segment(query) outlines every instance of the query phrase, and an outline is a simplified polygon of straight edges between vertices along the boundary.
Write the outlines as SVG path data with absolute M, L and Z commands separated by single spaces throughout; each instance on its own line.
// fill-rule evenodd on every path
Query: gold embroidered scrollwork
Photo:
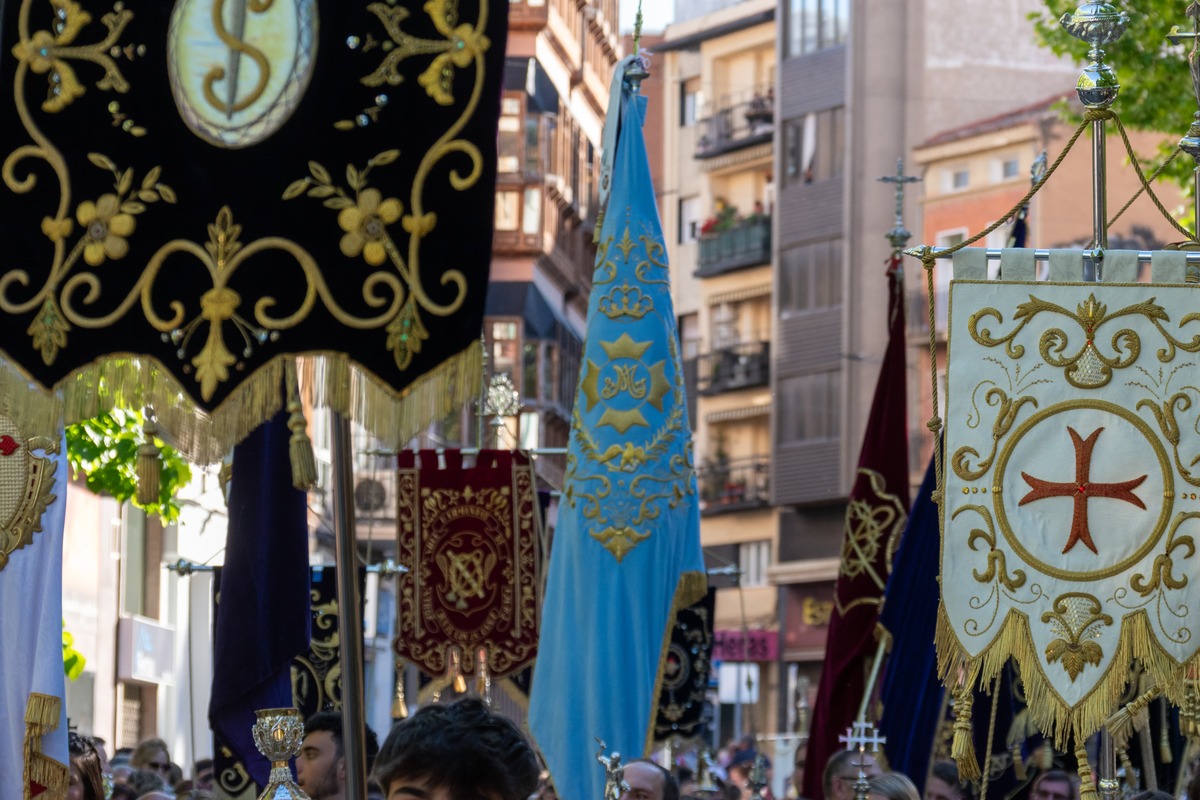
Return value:
M 994 387 L 985 394 L 986 405 L 997 407 L 997 414 L 993 424 L 991 448 L 986 458 L 979 462 L 973 469 L 970 465 L 972 460 L 979 458 L 980 454 L 975 448 L 968 446 L 960 447 L 953 455 L 951 464 L 958 477 L 965 481 L 976 480 L 986 474 L 993 464 L 1000 440 L 1010 431 L 1023 406 L 1030 404 L 1037 409 L 1037 402 L 1033 397 L 1025 396 L 1013 399 L 1002 388 Z
M 1141 348 L 1140 336 L 1131 329 L 1119 329 L 1109 340 L 1113 355 L 1104 354 L 1096 344 L 1100 326 L 1122 317 L 1139 316 L 1150 322 L 1162 336 L 1166 345 L 1155 353 L 1163 364 L 1173 359 L 1178 348 L 1190 353 L 1200 351 L 1200 334 L 1185 342 L 1172 336 L 1162 324 L 1170 321 L 1163 307 L 1155 303 L 1155 297 L 1111 312 L 1092 294 L 1073 311 L 1030 294 L 1028 302 L 1019 304 L 1013 316 L 1015 327 L 1007 334 L 997 337 L 987 328 L 981 327 L 981 323 L 989 317 L 1003 324 L 1003 317 L 996 308 L 982 308 L 969 317 L 968 332 L 977 343 L 985 347 L 1004 345 L 1006 354 L 1013 359 L 1022 358 L 1025 346 L 1016 343 L 1016 338 L 1031 320 L 1043 313 L 1062 315 L 1079 326 L 1084 344 L 1072 353 L 1065 353 L 1071 338 L 1061 329 L 1051 328 L 1044 331 L 1039 340 L 1039 352 L 1045 363 L 1061 369 L 1067 382 L 1077 388 L 1086 389 L 1104 387 L 1111 381 L 1114 371 L 1126 368 L 1138 361 Z M 1200 319 L 1200 314 L 1186 314 L 1179 322 L 1179 328 Z

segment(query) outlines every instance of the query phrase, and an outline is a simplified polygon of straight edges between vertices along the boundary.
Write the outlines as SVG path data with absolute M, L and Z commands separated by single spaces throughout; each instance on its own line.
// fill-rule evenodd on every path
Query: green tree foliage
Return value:
M 1173 25 L 1178 25 L 1182 31 L 1191 31 L 1193 22 L 1185 15 L 1187 4 L 1178 0 L 1140 0 L 1136 3 L 1115 1 L 1114 6 L 1129 13 L 1130 21 L 1125 33 L 1117 42 L 1104 46 L 1105 61 L 1116 70 L 1121 87 L 1112 109 L 1127 127 L 1167 133 L 1171 138 L 1152 165 L 1144 165 L 1147 175 L 1167 157 L 1187 131 L 1197 109 L 1197 99 L 1192 87 L 1187 58 L 1191 46 L 1173 45 L 1165 38 Z M 1044 0 L 1046 10 L 1030 14 L 1038 41 L 1057 55 L 1071 57 L 1082 66 L 1087 60 L 1088 45 L 1067 33 L 1058 22 L 1063 14 L 1072 12 L 1081 4 L 1075 0 Z M 1193 188 L 1193 159 L 1181 153 L 1163 174 L 1179 183 L 1189 195 Z M 1121 158 L 1122 154 L 1110 153 L 1110 159 Z
M 64 671 L 68 679 L 75 680 L 81 675 L 86 664 L 86 657 L 73 647 L 74 641 L 73 635 L 66 629 L 64 619 L 62 631 L 62 645 L 64 665 Z
M 143 506 L 136 501 L 137 477 L 137 450 L 143 439 L 141 412 L 115 409 L 98 417 L 66 427 L 67 458 L 74 475 L 85 474 L 87 488 L 99 494 L 107 494 L 122 502 L 130 500 L 150 514 L 156 514 L 166 523 L 177 520 L 180 510 L 176 496 L 177 490 L 191 480 L 191 468 L 175 449 L 156 437 L 155 442 L 161 452 L 160 461 L 161 467 L 159 495 L 156 502 Z

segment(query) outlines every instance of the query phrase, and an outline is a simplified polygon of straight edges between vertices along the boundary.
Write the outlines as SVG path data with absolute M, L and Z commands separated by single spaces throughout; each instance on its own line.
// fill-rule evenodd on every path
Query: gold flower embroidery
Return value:
M 120 205 L 117 196 L 111 193 L 103 194 L 96 202 L 85 201 L 79 205 L 76 214 L 77 221 L 85 232 L 84 260 L 91 266 L 98 266 L 104 262 L 106 258 L 115 260 L 124 257 L 128 251 L 128 243 L 124 239 L 133 233 L 136 224 L 133 215 L 120 212 Z
M 341 253 L 351 258 L 361 255 L 370 266 L 381 266 L 386 260 L 386 226 L 397 221 L 403 213 L 403 204 L 396 198 L 383 199 L 378 189 L 368 188 L 359 193 L 356 205 L 344 208 L 339 212 L 338 224 L 345 233 L 340 242 Z
M 425 88 L 428 95 L 441 105 L 453 105 L 454 99 L 451 90 L 453 71 L 450 64 L 460 69 L 467 68 L 475 58 L 488 50 L 490 43 L 488 38 L 467 24 L 462 24 L 449 33 L 450 43 L 449 50 L 437 56 L 430 65 L 418 78 L 418 83 Z
M 58 112 L 86 92 L 77 78 L 74 71 L 61 57 L 74 41 L 79 32 L 93 18 L 76 3 L 69 0 L 58 0 L 52 4 L 62 13 L 63 26 L 55 35 L 46 30 L 36 31 L 29 39 L 18 42 L 13 48 L 12 53 L 18 60 L 26 63 L 35 74 L 51 73 L 52 83 L 51 92 L 41 109 L 51 113 Z

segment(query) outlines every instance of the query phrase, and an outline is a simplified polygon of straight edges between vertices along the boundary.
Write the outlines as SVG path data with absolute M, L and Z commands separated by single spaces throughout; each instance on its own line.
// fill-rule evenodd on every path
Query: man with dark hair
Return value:
M 960 781 L 957 767 L 953 761 L 938 761 L 933 764 L 926 782 L 924 800 L 972 800 L 973 793 L 970 784 L 964 783 Z
M 193 786 L 196 790 L 207 791 L 212 791 L 214 784 L 214 766 L 213 759 L 209 758 L 205 758 L 199 760 L 194 763 L 193 772 Z
M 624 768 L 623 779 L 630 787 L 621 797 L 621 800 L 679 800 L 678 784 L 668 770 L 648 759 L 638 759 L 629 762 Z
M 467 698 L 448 705 L 429 705 L 395 726 L 385 739 L 377 758 L 373 777 L 383 789 L 386 800 L 463 800 L 470 797 L 488 800 L 525 800 L 537 789 L 540 767 L 531 745 L 513 722 L 491 711 L 477 698 Z
M 1078 800 L 1079 796 L 1076 782 L 1069 773 L 1059 770 L 1050 770 L 1038 776 L 1033 782 L 1029 796 L 1030 800 Z
M 854 788 L 860 769 L 868 780 L 881 774 L 882 771 L 872 754 L 853 750 L 844 750 L 834 753 L 827 762 L 823 776 L 823 787 L 826 800 L 854 800 Z
M 305 725 L 305 733 L 296 762 L 297 784 L 313 800 L 345 800 L 345 766 L 342 718 L 340 712 L 324 711 L 310 716 Z M 369 768 L 378 749 L 376 737 L 368 727 L 365 732 L 366 759 Z

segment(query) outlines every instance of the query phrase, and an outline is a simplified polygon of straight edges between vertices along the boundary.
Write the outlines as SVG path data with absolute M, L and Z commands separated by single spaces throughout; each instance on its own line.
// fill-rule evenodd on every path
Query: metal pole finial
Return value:
M 636 60 L 625 71 L 624 78 L 633 93 L 637 95 L 640 91 L 642 81 L 650 76 L 646 68 L 647 59 L 642 55 L 640 44 L 644 19 L 641 0 L 639 0 L 635 20 L 633 36 L 634 55 Z
M 1181 32 L 1178 26 L 1173 26 L 1167 37 L 1172 43 L 1178 45 L 1188 38 L 1192 41 L 1192 48 L 1188 55 L 1189 70 L 1198 107 L 1200 107 L 1200 3 L 1193 1 L 1188 4 L 1185 14 L 1192 20 L 1193 28 L 1192 32 Z M 1200 111 L 1198 109 L 1186 134 L 1179 142 L 1179 148 L 1192 157 L 1194 161 L 1194 179 L 1196 183 L 1193 200 L 1194 204 L 1195 230 L 1193 240 L 1200 239 Z

